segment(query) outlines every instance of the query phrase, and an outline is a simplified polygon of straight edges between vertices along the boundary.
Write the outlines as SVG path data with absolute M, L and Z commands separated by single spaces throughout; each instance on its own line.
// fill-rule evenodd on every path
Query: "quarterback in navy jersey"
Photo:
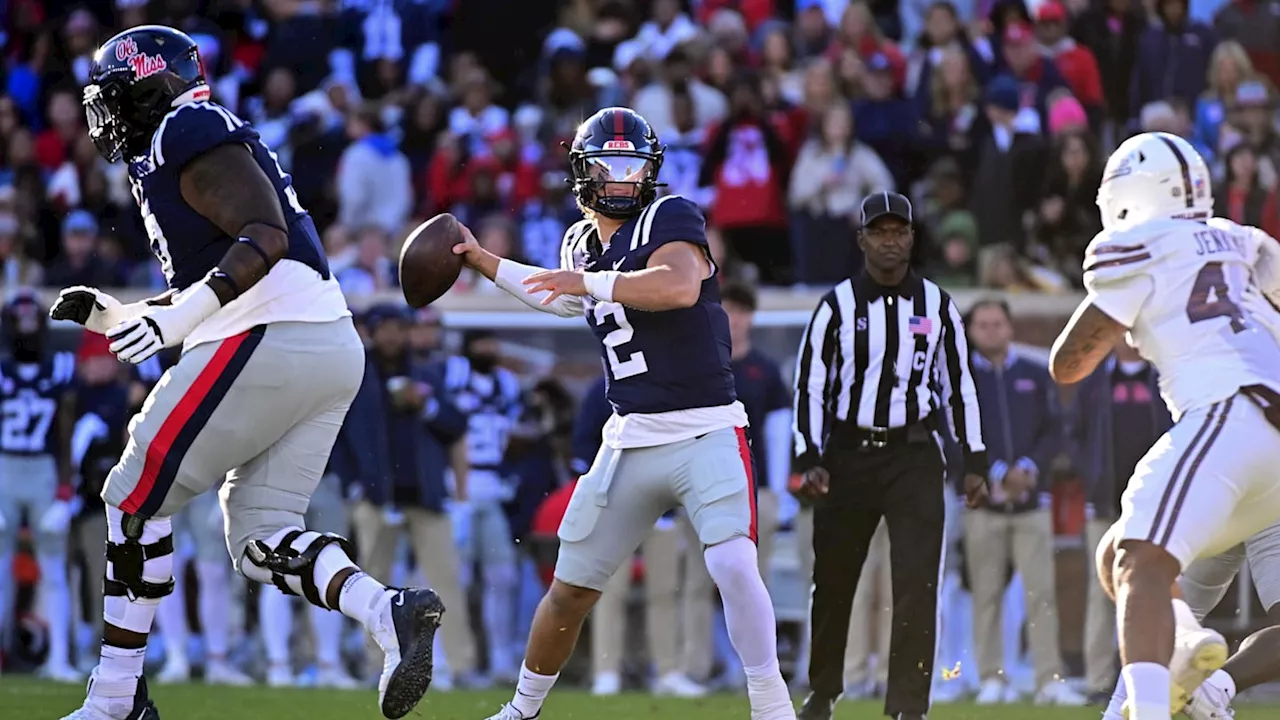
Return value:
M 66 560 L 70 525 L 74 512 L 69 449 L 74 417 L 74 355 L 65 352 L 49 353 L 44 309 L 34 292 L 21 290 L 4 304 L 0 317 L 0 331 L 5 335 L 8 357 L 0 361 L 0 568 L 7 572 L 17 544 L 19 530 L 24 516 L 33 533 L 50 636 L 49 657 L 41 672 L 46 678 L 74 683 L 83 677 L 70 664 L 69 654 L 72 619 Z M 0 637 L 4 637 L 13 593 L 0 580 Z
M 604 108 L 582 123 L 568 151 L 575 195 L 585 218 L 565 232 L 559 269 L 536 268 L 499 258 L 481 248 L 469 230 L 455 250 L 473 268 L 531 307 L 566 317 L 582 315 L 600 343 L 612 415 L 605 424 L 601 447 L 589 471 L 580 477 L 559 530 L 561 542 L 554 580 L 535 617 L 516 694 L 491 720 L 526 720 L 536 715 L 576 642 L 583 620 L 616 570 L 632 555 L 662 514 L 683 505 L 702 542 L 707 569 L 721 590 L 729 632 L 746 671 L 753 719 L 790 720 L 796 717 L 778 666 L 773 608 L 757 566 L 755 491 L 745 410 L 735 394 L 729 329 L 699 207 L 678 195 L 656 196 L 664 149 L 647 121 L 629 108 Z
M 83 99 L 91 140 L 108 162 L 127 161 L 129 181 L 153 251 L 169 283 L 169 292 L 156 299 L 125 305 L 95 287 L 64 288 L 51 312 L 53 318 L 74 321 L 110 339 L 109 350 L 123 361 L 140 365 L 166 348 L 182 346 L 182 355 L 152 390 L 129 426 L 130 440 L 103 488 L 108 528 L 103 648 L 83 705 L 67 717 L 72 720 L 155 720 L 158 716 L 142 675 L 146 644 L 161 599 L 174 591 L 173 515 L 217 485 L 232 564 L 243 575 L 359 621 L 386 656 L 379 684 L 379 706 L 386 718 L 402 718 L 418 703 L 430 683 L 433 638 L 444 609 L 437 595 L 428 589 L 390 589 L 359 569 L 347 538 L 305 529 L 304 513 L 319 483 L 338 432 L 364 377 L 365 353 L 344 298 L 331 274 L 312 220 L 298 200 L 290 179 L 253 128 L 211 99 L 198 48 L 192 38 L 168 26 L 134 26 L 106 41 L 94 54 Z

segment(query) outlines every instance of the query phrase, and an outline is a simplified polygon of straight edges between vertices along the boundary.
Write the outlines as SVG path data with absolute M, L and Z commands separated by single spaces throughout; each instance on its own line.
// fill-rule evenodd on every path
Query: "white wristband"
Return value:
M 584 284 L 588 294 L 597 299 L 606 302 L 612 302 L 615 283 L 623 273 L 616 271 L 603 271 L 599 272 L 584 272 Z

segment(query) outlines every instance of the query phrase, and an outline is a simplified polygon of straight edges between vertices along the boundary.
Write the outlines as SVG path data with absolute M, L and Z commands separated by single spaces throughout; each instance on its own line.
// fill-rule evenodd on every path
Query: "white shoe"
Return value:
M 205 684 L 238 687 L 246 687 L 254 684 L 253 679 L 224 660 L 207 663 L 205 669 L 204 678 Z
M 1077 707 L 1081 707 L 1087 704 L 1087 698 L 1062 681 L 1053 681 L 1042 686 L 1035 696 L 1035 704 Z
M 593 696 L 612 696 L 621 693 L 621 678 L 618 672 L 601 672 L 594 676 L 591 692 Z
M 63 720 L 158 720 L 159 716 L 153 703 L 149 700 L 145 678 L 135 678 L 101 681 L 96 668 L 89 679 L 85 701 L 82 706 L 63 718 Z
M 191 670 L 187 657 L 175 654 L 168 656 L 162 669 L 155 677 L 156 682 L 160 684 L 169 684 L 190 682 Z
M 1231 706 L 1234 694 L 1231 690 L 1218 686 L 1212 677 L 1198 688 L 1182 712 L 1193 720 L 1230 720 L 1234 718 L 1234 712 Z
M 66 663 L 46 663 L 38 672 L 39 677 L 56 682 L 77 684 L 85 681 L 85 677 L 77 669 Z
M 271 664 L 268 668 L 266 676 L 267 685 L 272 688 L 283 688 L 296 686 L 296 679 L 290 667 L 287 663 L 285 664 Z
M 707 688 L 696 682 L 683 673 L 676 671 L 665 673 L 654 685 L 653 692 L 657 695 L 684 698 L 699 698 L 707 695 Z
M 1176 628 L 1174 651 L 1170 664 L 1171 692 L 1170 709 L 1172 714 L 1176 714 L 1186 706 L 1197 689 L 1216 671 L 1224 665 L 1228 657 L 1228 647 L 1222 635 L 1211 629 L 1190 629 Z
M 504 705 L 498 713 L 487 718 L 487 720 L 534 720 L 540 716 L 540 711 L 532 716 L 527 717 L 523 715 L 508 703 Z
M 1008 698 L 1013 689 L 1000 678 L 991 678 L 982 682 L 974 701 L 978 705 L 993 705 L 1011 702 Z
M 315 685 L 319 687 L 346 690 L 352 690 L 360 687 L 359 683 L 341 667 L 331 666 L 321 666 L 316 675 Z

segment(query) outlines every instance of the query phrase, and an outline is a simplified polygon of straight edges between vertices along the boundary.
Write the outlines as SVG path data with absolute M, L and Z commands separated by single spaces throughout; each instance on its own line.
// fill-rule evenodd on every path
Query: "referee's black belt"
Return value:
M 888 428 L 880 427 L 861 427 L 846 423 L 837 423 L 828 441 L 828 446 L 868 451 L 881 450 L 906 445 L 933 442 L 932 427 L 928 419 L 904 426 Z

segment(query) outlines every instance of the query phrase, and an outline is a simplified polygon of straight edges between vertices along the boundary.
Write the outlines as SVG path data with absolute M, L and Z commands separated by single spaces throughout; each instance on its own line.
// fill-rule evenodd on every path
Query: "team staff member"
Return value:
M 873 534 L 883 517 L 889 528 L 894 608 L 885 714 L 899 720 L 922 720 L 928 710 L 937 625 L 920 619 L 935 618 L 944 536 L 944 464 L 936 414 L 944 410 L 964 451 L 965 490 L 970 507 L 985 501 L 987 462 L 978 403 L 960 312 L 946 291 L 909 269 L 913 238 L 911 203 L 899 193 L 875 193 L 863 199 L 858 242 L 866 257 L 863 273 L 839 284 L 822 298 L 806 330 L 797 360 L 794 425 L 798 495 L 816 500 L 813 543 L 815 556 L 809 677 L 811 692 L 798 717 L 802 720 L 829 720 L 843 688 L 843 658 L 854 594 Z

